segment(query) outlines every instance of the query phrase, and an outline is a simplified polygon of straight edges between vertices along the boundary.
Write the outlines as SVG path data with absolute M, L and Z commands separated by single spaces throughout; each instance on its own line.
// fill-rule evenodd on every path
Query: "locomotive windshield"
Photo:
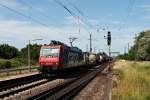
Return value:
M 41 55 L 40 53 L 41 56 L 50 57 L 58 57 L 59 55 L 59 48 L 43 48 L 41 51 Z

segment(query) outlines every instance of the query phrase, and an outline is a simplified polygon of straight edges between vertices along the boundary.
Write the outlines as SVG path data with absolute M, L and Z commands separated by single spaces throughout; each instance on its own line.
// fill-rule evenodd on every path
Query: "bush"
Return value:
M 23 66 L 23 63 L 20 62 L 16 59 L 7 60 L 5 59 L 0 59 L 0 69 L 10 68 Z
M 4 62 L 0 62 L 0 69 L 3 69 L 4 67 Z
M 17 60 L 16 59 L 12 59 L 14 60 L 11 60 L 12 67 L 18 67 L 23 66 L 23 64 Z
M 19 50 L 16 48 L 12 46 L 10 46 L 7 44 L 3 44 L 1 45 L 0 43 L 0 57 L 6 59 L 11 59 L 17 57 L 19 53 Z
M 27 59 L 19 58 L 16 58 L 8 60 L 4 59 L 0 59 L 0 69 L 11 68 L 18 67 L 16 68 L 24 66 L 28 66 L 28 62 Z M 38 64 L 37 61 L 33 60 L 32 59 L 30 65 L 31 63 L 31 67 L 33 65 L 37 65 Z
M 10 61 L 6 61 L 3 66 L 3 67 L 7 68 L 11 68 L 12 66 Z

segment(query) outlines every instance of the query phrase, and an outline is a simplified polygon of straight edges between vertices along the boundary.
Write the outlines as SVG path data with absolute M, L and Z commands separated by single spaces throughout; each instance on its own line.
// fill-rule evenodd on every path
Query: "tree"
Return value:
M 28 46 L 30 46 L 30 56 L 31 60 L 33 60 L 37 61 L 39 57 L 41 45 L 35 44 L 32 45 L 31 43 L 30 45 L 28 45 L 24 48 L 22 48 L 20 52 L 20 56 L 23 58 L 28 59 Z
M 0 45 L 0 58 L 9 59 L 11 59 L 17 57 L 19 53 L 19 50 L 16 48 L 12 46 L 10 46 L 7 44 L 4 44 Z
M 140 32 L 138 36 L 134 42 L 134 44 L 131 48 L 127 54 L 120 55 L 119 57 L 130 60 L 150 60 L 150 30 L 146 31 Z

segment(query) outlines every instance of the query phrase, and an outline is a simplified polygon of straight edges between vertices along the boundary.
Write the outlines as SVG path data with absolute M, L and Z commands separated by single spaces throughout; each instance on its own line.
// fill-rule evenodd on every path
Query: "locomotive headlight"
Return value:
M 55 64 L 58 65 L 58 63 Z

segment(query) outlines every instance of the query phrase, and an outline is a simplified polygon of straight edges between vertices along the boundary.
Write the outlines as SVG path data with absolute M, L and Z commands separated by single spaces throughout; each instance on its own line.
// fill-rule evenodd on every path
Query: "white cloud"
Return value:
M 118 25 L 123 24 L 123 22 L 115 20 L 116 21 L 112 21 L 113 24 L 117 24 Z
M 88 20 L 81 18 L 83 17 L 80 17 L 76 16 L 78 17 L 68 16 L 65 18 L 67 20 L 69 24 L 74 24 L 74 23 L 78 24 L 79 23 L 83 25 L 89 24 L 94 25 L 98 25 L 99 23 L 99 21 L 95 19 L 86 19 Z M 79 20 L 78 21 L 78 19 L 79 19 Z
M 1 0 L 0 3 L 1 4 L 7 6 L 11 8 L 15 9 L 19 10 L 17 9 L 22 10 L 28 10 L 29 8 L 20 3 L 18 0 Z
M 91 23 L 93 25 L 98 25 L 99 23 L 99 21 L 95 19 L 90 19 L 88 20 L 90 24 Z
M 68 43 L 68 39 L 70 36 L 74 36 L 79 38 L 79 41 L 80 39 L 82 43 L 80 46 L 80 43 L 77 43 L 78 46 L 82 48 L 83 47 L 84 49 L 84 42 L 87 41 L 88 36 L 87 35 L 87 31 L 83 28 L 81 29 L 81 33 L 77 33 L 78 31 L 76 27 L 67 26 L 59 27 L 55 27 L 51 26 L 47 27 L 39 26 L 32 26 L 30 22 L 17 21 L 13 20 L 9 20 L 1 21 L 0 19 L 0 39 L 3 44 L 4 42 L 8 43 L 8 39 L 13 42 L 15 42 L 10 44 L 13 44 L 20 48 L 25 46 L 27 42 L 30 38 L 30 40 L 37 38 L 42 38 L 43 40 L 44 38 L 43 43 L 49 43 L 50 40 L 58 40 L 62 41 L 66 43 Z M 22 43 L 22 45 L 18 45 L 18 43 Z M 6 39 L 7 41 L 4 40 Z
M 150 20 L 150 16 L 145 16 L 144 19 L 149 20 Z
M 71 36 L 79 38 L 78 39 L 74 44 L 80 48 L 81 48 L 84 50 L 86 50 L 86 45 L 89 44 L 89 32 L 83 27 L 81 27 L 81 31 L 82 32 L 78 33 L 78 28 L 76 27 L 70 26 L 72 25 L 57 27 L 56 25 L 55 27 L 53 26 L 45 27 L 41 26 L 33 25 L 29 22 L 20 21 L 12 20 L 0 20 L 0 43 L 8 43 L 17 47 L 20 48 L 24 47 L 28 42 L 29 38 L 31 40 L 38 38 L 42 38 L 43 39 L 42 43 L 41 41 L 35 41 L 43 44 L 51 42 L 49 41 L 52 40 L 58 40 L 69 44 L 69 40 L 67 39 Z M 131 44 L 133 44 L 133 40 L 134 34 L 135 33 L 142 31 L 141 29 L 145 29 L 146 28 L 136 27 L 131 27 L 126 30 L 119 31 L 119 33 L 117 29 L 110 29 L 112 32 L 112 50 L 114 51 L 118 51 L 122 52 L 124 50 L 124 46 L 127 45 L 128 41 Z M 88 30 L 92 33 L 92 38 L 98 40 L 91 43 L 94 45 L 92 46 L 97 48 L 97 50 L 100 49 L 108 50 L 106 43 L 106 41 L 103 37 L 105 36 L 103 35 L 107 35 L 106 32 L 102 32 L 96 33 L 96 30 Z M 36 43 L 34 42 L 33 42 L 31 43 Z M 117 38 L 114 37 L 119 37 Z M 122 32 L 124 33 L 121 33 Z M 125 34 L 126 33 L 128 34 Z
M 68 21 L 66 23 L 70 24 L 74 24 L 74 23 L 78 24 L 78 18 L 74 19 L 76 18 L 72 16 L 67 16 L 65 19 Z
M 146 11 L 150 11 L 150 5 L 146 4 L 147 5 L 140 5 L 137 7 L 144 9 Z

